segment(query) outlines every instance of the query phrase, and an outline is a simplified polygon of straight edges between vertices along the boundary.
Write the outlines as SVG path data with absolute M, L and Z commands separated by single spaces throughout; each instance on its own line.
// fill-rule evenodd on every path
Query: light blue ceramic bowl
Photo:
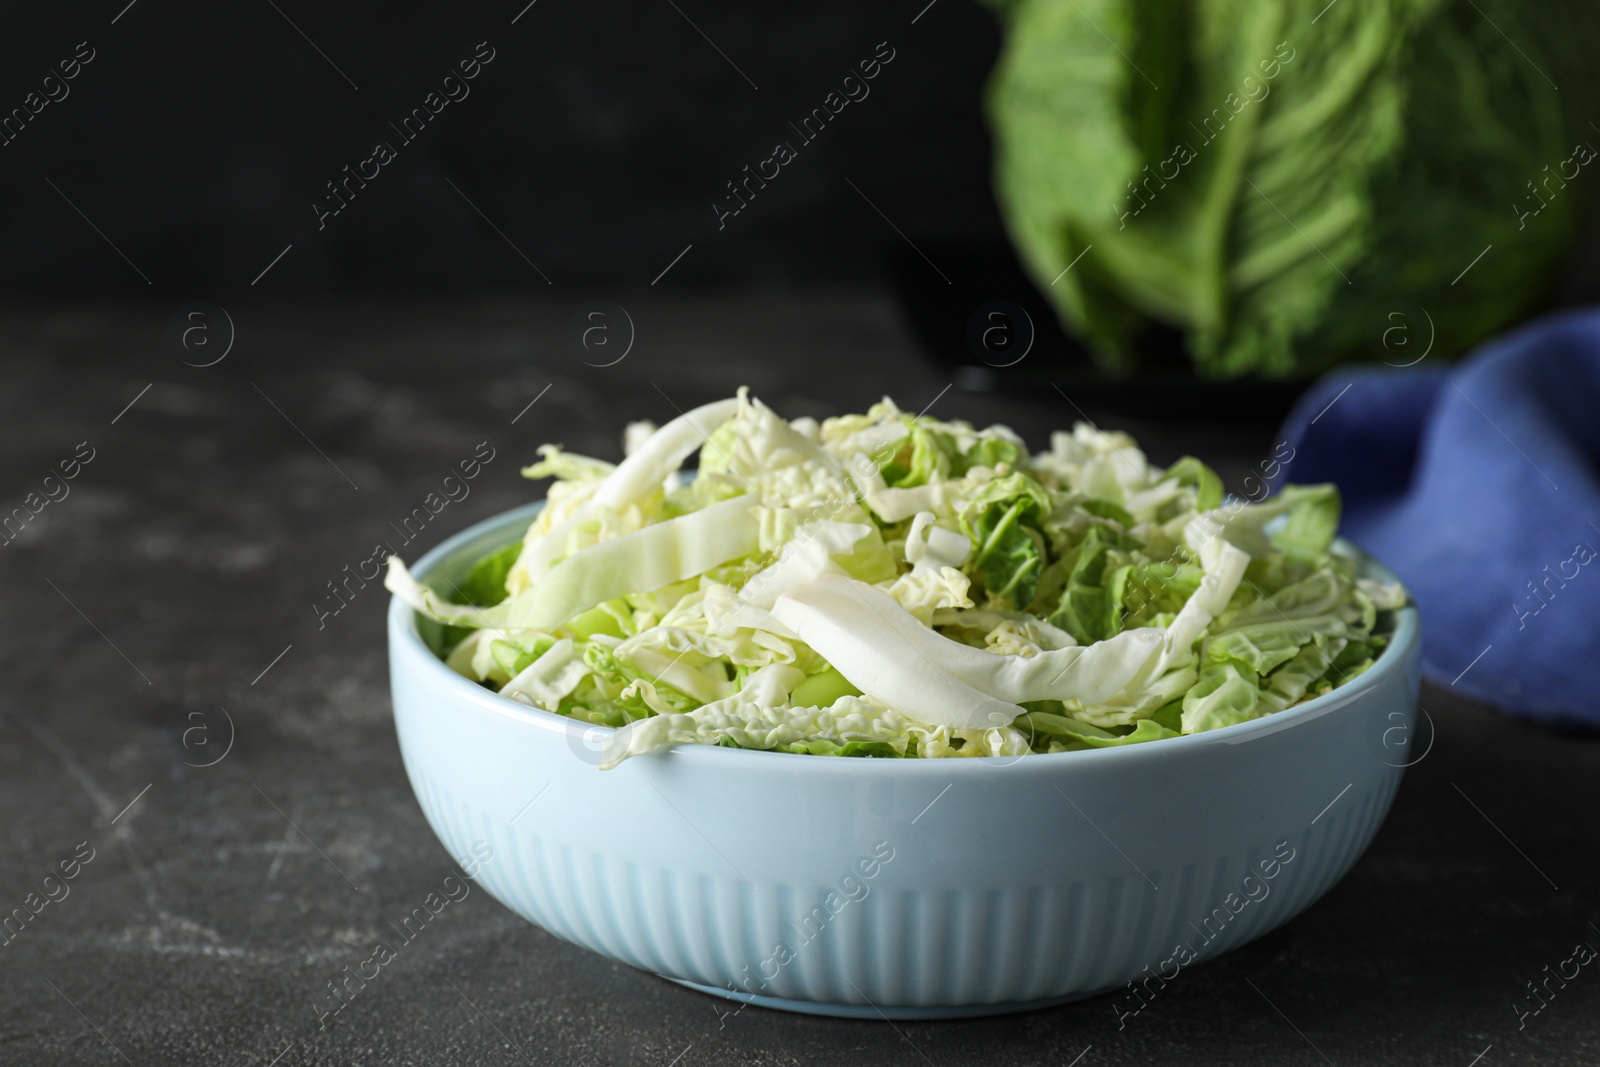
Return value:
M 995 1014 L 1057 1003 L 1140 982 L 1180 981 L 1183 969 L 1261 936 L 1295 916 L 1335 884 L 1367 847 L 1389 807 L 1411 755 L 1419 679 L 1419 625 L 1414 608 L 1400 611 L 1395 639 L 1373 668 L 1346 686 L 1287 712 L 1209 733 L 1124 748 L 1005 759 L 864 760 L 685 746 L 598 771 L 598 752 L 607 731 L 501 698 L 450 671 L 428 648 L 413 610 L 395 599 L 388 620 L 395 722 L 406 769 L 429 823 L 452 854 L 462 859 L 493 849 L 476 878 L 502 904 L 565 940 L 698 989 L 770 1007 L 833 1015 L 910 1018 Z M 416 565 L 419 577 L 458 579 L 476 557 L 520 537 L 538 509 L 534 504 L 488 520 L 446 541 Z M 1363 559 L 1370 575 L 1392 578 L 1379 564 Z

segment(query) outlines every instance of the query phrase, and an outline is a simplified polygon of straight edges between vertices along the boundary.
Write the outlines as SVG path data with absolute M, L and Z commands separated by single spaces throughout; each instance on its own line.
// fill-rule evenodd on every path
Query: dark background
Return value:
M 164 0 L 99 0 L 89 5 L 12 5 L 1 46 L 0 115 L 17 106 L 83 40 L 96 50 L 61 102 L 48 104 L 0 154 L 0 283 L 10 294 L 128 295 L 150 286 L 166 294 L 215 297 L 245 288 L 287 244 L 294 247 L 259 284 L 277 292 L 414 294 L 547 287 L 525 256 L 556 286 L 646 287 L 688 243 L 695 246 L 670 274 L 672 285 L 756 288 L 881 277 L 884 249 L 900 240 L 846 178 L 917 243 L 1004 241 L 988 184 L 989 152 L 981 94 L 1000 39 L 994 17 L 970 0 L 940 0 L 912 25 L 927 0 L 744 5 L 718 0 L 554 0 L 454 3 L 310 4 L 297 0 L 183 6 Z M 884 40 L 896 51 L 861 102 L 851 104 L 808 146 L 789 130 Z M 753 166 L 784 139 L 800 156 L 720 233 L 711 205 L 746 163 Z M 495 60 L 408 145 L 391 129 L 485 40 Z M 389 140 L 399 156 L 319 233 L 312 202 L 327 199 L 325 183 L 370 155 L 377 140 Z M 134 263 L 132 268 L 64 201 L 63 193 Z

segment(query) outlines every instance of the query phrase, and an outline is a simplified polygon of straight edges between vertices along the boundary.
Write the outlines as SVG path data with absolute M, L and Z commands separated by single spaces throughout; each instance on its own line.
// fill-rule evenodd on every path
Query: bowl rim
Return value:
M 1395 679 L 1417 655 L 1420 643 L 1420 617 L 1414 602 L 1395 611 L 1396 623 L 1388 644 L 1370 668 L 1346 684 L 1289 709 L 1223 728 L 1141 744 L 1055 753 L 1031 753 L 1015 756 L 932 759 L 864 759 L 822 758 L 799 754 L 699 744 L 678 744 L 650 756 L 680 760 L 747 761 L 784 757 L 805 762 L 785 766 L 793 771 L 805 766 L 819 773 L 867 773 L 880 774 L 963 773 L 956 768 L 972 764 L 984 769 L 1030 767 L 1044 773 L 1085 760 L 1142 762 L 1153 759 L 1176 759 L 1207 746 L 1246 743 L 1339 712 Z M 426 645 L 416 625 L 417 612 L 398 597 L 392 595 L 386 622 L 391 664 L 418 662 L 452 696 L 479 709 L 581 743 L 596 730 L 608 735 L 616 728 L 576 720 L 504 697 L 455 672 Z M 491 516 L 455 533 L 422 555 L 410 570 L 419 581 L 468 546 L 493 534 L 525 529 L 545 503 L 541 499 Z M 1398 583 L 1393 571 L 1358 546 L 1339 536 L 1334 543 L 1335 550 L 1355 560 L 1365 575 Z M 861 764 L 873 764 L 871 773 L 850 769 Z

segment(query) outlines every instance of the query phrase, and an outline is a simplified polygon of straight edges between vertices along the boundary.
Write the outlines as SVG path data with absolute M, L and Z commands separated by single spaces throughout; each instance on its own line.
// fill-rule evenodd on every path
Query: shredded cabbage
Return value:
M 1050 451 L 1031 457 L 1011 429 L 908 416 L 887 398 L 862 415 L 787 422 L 745 391 L 656 428 L 634 423 L 620 465 L 545 447 L 525 476 L 557 478 L 523 541 L 484 556 L 460 583 L 436 589 L 417 580 L 393 557 L 385 585 L 420 613 L 446 625 L 441 653 L 451 669 L 505 696 L 557 714 L 613 728 L 601 767 L 678 744 L 697 743 L 815 755 L 899 758 L 1022 755 L 1135 744 L 1220 728 L 1281 711 L 1356 677 L 1381 654 L 1406 591 L 1356 574 L 1356 562 L 1331 550 L 1340 506 L 1333 486 L 1292 486 L 1259 505 L 1224 499 L 1219 476 L 1192 456 L 1163 469 L 1151 464 L 1130 437 L 1082 425 L 1052 436 Z M 678 468 L 698 450 L 698 473 L 686 480 Z

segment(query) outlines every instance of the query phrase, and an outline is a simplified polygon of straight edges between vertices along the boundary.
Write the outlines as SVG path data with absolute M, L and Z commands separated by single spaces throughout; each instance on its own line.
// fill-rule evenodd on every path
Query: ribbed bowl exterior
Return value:
M 973 1014 L 1090 994 L 1176 971 L 1261 936 L 1291 918 L 1336 884 L 1370 843 L 1391 804 L 1410 753 L 1419 677 L 1417 619 L 1403 610 L 1394 642 L 1377 666 L 1345 687 L 1286 713 L 1215 732 L 1120 749 L 1019 758 L 885 761 L 812 757 L 688 745 L 598 771 L 598 729 L 508 701 L 452 673 L 423 645 L 411 610 L 396 600 L 390 611 L 391 675 L 397 730 L 408 775 L 431 826 L 457 859 L 487 855 L 476 876 L 480 885 L 511 909 L 559 937 L 647 971 L 800 1010 L 899 1015 Z M 519 509 L 467 531 L 430 554 L 417 570 L 449 574 L 524 530 L 533 509 Z

